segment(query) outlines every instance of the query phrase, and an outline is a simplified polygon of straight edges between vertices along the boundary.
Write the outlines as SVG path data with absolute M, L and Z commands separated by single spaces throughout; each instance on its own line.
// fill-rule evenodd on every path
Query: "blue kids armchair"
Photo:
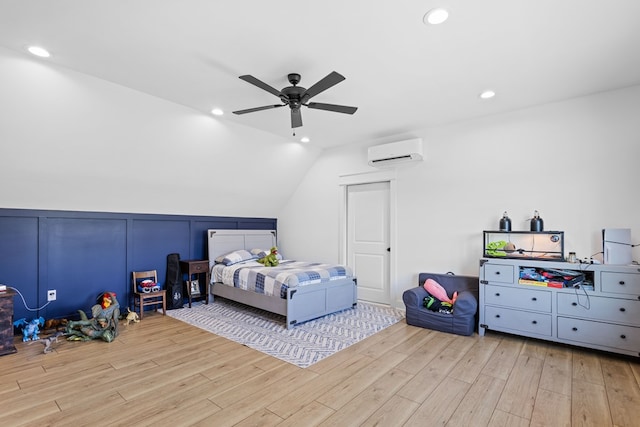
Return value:
M 465 335 L 471 335 L 476 328 L 477 320 L 479 277 L 470 276 L 459 276 L 451 274 L 419 273 L 418 286 L 407 290 L 402 294 L 406 309 L 406 320 L 407 324 L 454 334 Z M 424 306 L 424 298 L 430 296 L 423 286 L 427 279 L 435 280 L 446 290 L 448 295 L 452 296 L 454 292 L 458 294 L 451 313 L 445 313 L 431 310 Z

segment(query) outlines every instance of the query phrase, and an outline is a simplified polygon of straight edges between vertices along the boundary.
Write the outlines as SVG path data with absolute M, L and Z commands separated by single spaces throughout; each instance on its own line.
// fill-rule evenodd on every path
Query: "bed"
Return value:
M 357 306 L 357 281 L 348 267 L 318 263 L 310 263 L 286 259 L 282 260 L 278 267 L 265 267 L 257 263 L 257 258 L 250 258 L 246 253 L 254 252 L 255 257 L 259 250 L 267 251 L 276 245 L 276 232 L 272 230 L 226 230 L 208 229 L 208 251 L 210 274 L 208 302 L 212 302 L 216 296 L 228 299 L 285 316 L 287 330 L 300 323 Z

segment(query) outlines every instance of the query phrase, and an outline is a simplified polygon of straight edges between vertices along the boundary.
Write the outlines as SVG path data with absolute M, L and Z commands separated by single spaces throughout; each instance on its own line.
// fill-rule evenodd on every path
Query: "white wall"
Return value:
M 321 150 L 288 141 L 144 94 L 0 48 L 0 175 L 0 207 L 39 209 L 261 217 L 275 217 L 303 175 L 316 159 Z
M 638 183 L 640 175 L 640 86 L 455 124 L 378 141 L 369 141 L 321 153 L 311 145 L 300 145 L 137 92 L 0 48 L 0 180 L 0 208 L 48 209 L 176 214 L 277 217 L 279 222 L 279 246 L 285 256 L 323 261 L 339 261 L 340 176 L 376 170 L 366 164 L 367 146 L 419 136 L 425 140 L 426 161 L 397 170 L 396 276 L 392 282 L 396 304 L 403 290 L 415 284 L 418 271 L 476 274 L 482 250 L 482 230 L 495 229 L 504 210 L 508 210 L 516 230 L 526 230 L 532 212 L 539 209 L 547 229 L 565 230 L 566 248 L 582 257 L 600 251 L 602 227 L 631 227 L 634 243 L 640 243 Z M 634 248 L 634 259 L 640 259 L 640 248 Z
M 499 115 L 430 129 L 396 138 L 421 137 L 425 140 L 426 161 L 397 169 L 397 248 L 397 277 L 392 278 L 393 298 L 399 305 L 402 290 L 416 285 L 418 272 L 452 272 L 459 274 L 478 275 L 478 260 L 482 254 L 482 230 L 496 230 L 503 211 L 507 210 L 513 222 L 513 230 L 528 230 L 533 210 L 539 210 L 547 229 L 565 231 L 565 252 L 574 251 L 580 258 L 601 251 L 601 228 L 632 228 L 632 242 L 640 243 L 640 200 L 637 189 L 640 179 L 640 86 Z M 387 141 L 371 142 L 323 153 L 279 215 L 279 237 L 282 250 L 309 259 L 338 261 L 340 211 L 338 176 L 374 170 L 366 164 L 366 147 Z M 640 247 L 633 250 L 634 260 L 640 260 Z

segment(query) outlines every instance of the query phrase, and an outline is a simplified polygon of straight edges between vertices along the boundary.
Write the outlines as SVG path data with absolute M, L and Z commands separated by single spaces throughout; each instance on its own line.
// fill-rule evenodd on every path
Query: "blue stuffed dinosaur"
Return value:
M 40 328 L 44 326 L 45 320 L 43 317 L 39 317 L 27 322 L 26 317 L 13 322 L 14 327 L 22 329 L 23 337 L 23 342 L 31 340 L 35 341 L 39 340 L 39 336 Z

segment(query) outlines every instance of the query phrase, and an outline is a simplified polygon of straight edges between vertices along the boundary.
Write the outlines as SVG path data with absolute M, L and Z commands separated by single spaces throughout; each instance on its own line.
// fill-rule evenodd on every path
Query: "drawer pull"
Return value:
M 577 306 L 577 303 L 576 302 L 572 302 L 571 306 L 572 305 L 573 306 Z
M 537 298 L 536 297 L 532 297 L 532 301 L 537 301 Z
M 498 272 L 495 272 L 496 275 L 500 275 L 500 271 L 496 271 Z
M 619 310 L 622 312 L 625 312 L 627 310 L 623 307 L 622 306 Z
M 500 315 L 498 314 L 494 316 L 497 318 L 500 318 Z
M 625 282 L 621 280 L 620 282 L 619 280 L 619 284 L 621 285 L 625 285 Z
M 537 322 L 538 321 L 534 320 L 533 319 L 532 324 L 536 325 L 534 324 L 537 324 Z
M 573 327 L 572 329 L 573 331 L 577 331 L 578 330 L 577 327 Z
M 626 339 L 626 335 L 623 334 L 619 337 L 622 339 Z
M 495 293 L 495 296 L 500 296 L 500 293 Z

